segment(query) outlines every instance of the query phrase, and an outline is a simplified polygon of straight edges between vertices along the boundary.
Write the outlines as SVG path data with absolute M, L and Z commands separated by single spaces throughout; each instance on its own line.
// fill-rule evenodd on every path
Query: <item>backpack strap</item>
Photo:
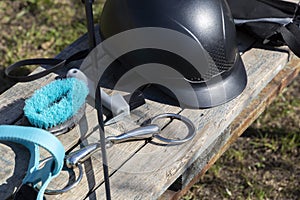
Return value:
M 300 29 L 297 25 L 292 22 L 288 24 L 280 27 L 278 30 L 278 31 L 282 36 L 284 40 L 288 46 L 293 52 L 293 53 L 299 57 L 300 57 Z

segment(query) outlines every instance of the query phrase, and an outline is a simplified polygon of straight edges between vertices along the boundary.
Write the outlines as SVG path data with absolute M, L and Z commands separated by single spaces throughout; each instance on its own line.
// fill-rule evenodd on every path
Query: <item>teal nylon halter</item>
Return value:
M 29 150 L 31 155 L 26 176 L 25 177 L 22 182 L 24 184 L 29 184 L 35 187 L 41 182 L 39 189 L 37 200 L 43 200 L 44 193 L 47 186 L 51 180 L 59 174 L 62 169 L 64 162 L 65 152 L 64 148 L 62 144 L 57 138 L 47 131 L 38 128 L 18 126 L 12 125 L 0 125 L 0 140 L 4 141 L 8 141 L 18 143 L 23 145 Z M 48 151 L 53 157 L 53 159 L 49 159 L 41 169 L 39 165 L 40 161 L 40 156 L 39 147 L 41 147 Z

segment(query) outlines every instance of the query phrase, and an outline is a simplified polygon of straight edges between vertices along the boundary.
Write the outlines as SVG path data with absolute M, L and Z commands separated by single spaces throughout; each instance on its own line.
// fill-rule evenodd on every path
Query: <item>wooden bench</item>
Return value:
M 148 100 L 146 105 L 134 110 L 131 114 L 132 123 L 124 121 L 105 128 L 106 135 L 115 135 L 138 126 L 143 120 L 161 113 L 179 113 L 193 121 L 197 129 L 197 133 L 193 141 L 177 146 L 161 146 L 143 141 L 124 143 L 116 145 L 108 150 L 109 167 L 111 186 L 112 199 L 178 199 L 202 176 L 227 149 L 263 111 L 284 88 L 298 75 L 300 68 L 300 59 L 291 54 L 288 49 L 283 48 L 279 49 L 267 50 L 259 48 L 252 48 L 241 55 L 248 73 L 248 85 L 244 92 L 234 100 L 218 107 L 204 110 L 195 110 L 185 109 Z M 0 143 L 0 150 L 1 154 L 0 163 L 2 167 L 0 171 L 0 191 L 1 199 L 7 199 L 20 184 L 26 170 L 29 156 L 22 146 L 9 143 Z M 36 81 L 25 83 L 18 83 L 0 96 L 0 124 L 14 124 L 21 125 L 26 123 L 23 114 L 24 100 L 32 95 L 35 90 L 51 82 L 57 75 L 51 74 Z M 76 188 L 64 194 L 52 196 L 47 195 L 46 199 L 105 199 L 105 191 L 101 159 L 100 154 L 96 154 L 84 163 L 84 178 Z M 98 126 L 95 109 L 88 103 L 86 111 L 86 117 L 81 121 L 80 126 L 76 126 L 73 130 L 59 137 L 67 150 L 80 148 L 84 144 L 94 142 L 99 139 Z M 58 58 L 64 58 L 87 47 L 87 37 L 83 36 L 59 54 Z M 61 188 L 73 177 L 64 172 L 50 184 L 50 188 Z M 163 134 L 181 131 L 179 122 L 173 121 L 169 125 L 167 121 L 162 121 L 160 125 L 168 125 L 163 130 Z M 80 134 L 84 133 L 86 137 L 82 138 Z M 43 70 L 39 67 L 36 71 Z

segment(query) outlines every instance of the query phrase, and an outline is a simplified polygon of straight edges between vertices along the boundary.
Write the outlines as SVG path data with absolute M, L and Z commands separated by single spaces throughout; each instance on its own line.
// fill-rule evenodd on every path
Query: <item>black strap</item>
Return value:
M 77 52 L 66 59 L 58 59 L 52 58 L 46 59 L 48 58 L 28 59 L 19 61 L 9 66 L 5 69 L 5 75 L 9 78 L 17 82 L 27 82 L 35 80 L 47 75 L 52 72 L 56 71 L 64 67 L 70 63 L 74 61 L 83 59 L 89 54 L 89 50 L 88 49 Z M 13 75 L 12 72 L 20 68 L 29 65 L 44 65 L 53 66 L 45 70 L 38 73 L 27 76 L 23 76 Z
M 99 126 L 100 140 L 101 146 L 102 160 L 103 168 L 104 180 L 105 184 L 106 198 L 107 200 L 111 200 L 111 195 L 110 186 L 109 175 L 108 162 L 106 149 L 105 138 L 105 134 L 103 116 L 103 111 L 102 107 L 101 94 L 100 83 L 98 83 L 95 95 L 95 106 L 97 110 L 97 114 Z M 85 4 L 85 8 L 86 14 L 87 24 L 89 43 L 90 50 L 94 49 L 96 46 L 96 41 L 95 36 L 94 25 L 93 8 L 92 8 L 94 0 L 82 0 Z M 92 61 L 94 66 L 97 66 L 97 58 L 93 57 L 92 56 Z
M 300 57 L 300 28 L 296 25 L 294 23 L 290 23 L 286 25 L 281 27 L 279 30 L 284 40 L 293 53 L 299 57 Z
M 103 114 L 103 110 L 101 98 L 101 92 L 100 83 L 98 83 L 98 86 L 95 93 L 95 107 L 97 111 L 97 117 L 99 126 L 100 140 L 101 149 L 102 161 L 103 170 L 104 180 L 105 186 L 106 200 L 111 200 L 111 194 L 110 187 L 109 174 L 108 161 L 106 149 L 105 134 L 104 125 Z

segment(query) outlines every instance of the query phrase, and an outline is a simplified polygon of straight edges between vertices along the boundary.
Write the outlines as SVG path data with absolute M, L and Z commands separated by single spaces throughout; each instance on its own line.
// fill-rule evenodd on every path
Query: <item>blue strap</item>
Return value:
M 61 142 L 53 135 L 47 131 L 41 129 L 30 127 L 26 127 L 10 125 L 0 125 L 0 140 L 7 141 L 15 142 L 24 145 L 29 150 L 31 155 L 29 164 L 27 174 L 23 180 L 23 184 L 32 184 L 35 188 L 41 182 L 41 186 L 38 195 L 37 200 L 42 200 L 46 188 L 50 181 L 59 174 L 62 168 L 64 163 L 65 151 L 63 146 Z M 39 169 L 40 156 L 39 151 L 39 147 L 43 148 L 49 152 L 52 155 L 53 159 L 49 159 L 42 168 Z

